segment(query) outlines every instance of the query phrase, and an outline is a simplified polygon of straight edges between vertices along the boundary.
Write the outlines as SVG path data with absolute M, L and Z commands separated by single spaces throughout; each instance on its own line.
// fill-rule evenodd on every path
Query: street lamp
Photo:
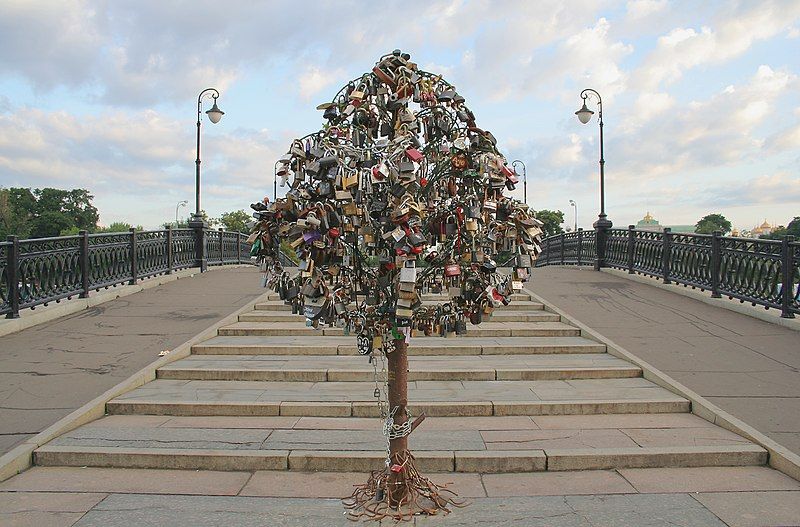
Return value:
M 575 113 L 581 123 L 587 124 L 594 112 L 587 107 L 586 103 L 588 98 L 592 96 L 597 98 L 599 124 L 600 130 L 600 158 L 599 162 L 600 168 L 600 211 L 597 221 L 594 222 L 593 226 L 596 232 L 596 258 L 594 264 L 595 271 L 605 267 L 605 258 L 608 233 L 613 223 L 608 219 L 605 213 L 604 190 L 604 162 L 603 130 L 602 101 L 601 96 L 596 90 L 586 88 L 579 94 L 583 101 L 582 107 Z
M 274 170 L 273 174 L 274 178 L 273 187 L 273 202 L 277 202 L 277 179 L 278 165 L 282 163 L 280 159 L 274 163 Z
M 577 232 L 577 205 L 575 201 L 571 199 L 569 201 L 570 205 L 574 208 L 574 231 Z
M 607 220 L 604 203 L 604 162 L 603 127 L 602 100 L 599 93 L 592 89 L 585 89 L 579 94 L 583 101 L 583 106 L 575 113 L 582 124 L 587 124 L 591 118 L 594 112 L 587 107 L 586 102 L 589 97 L 594 96 L 597 98 L 599 124 L 600 130 L 600 158 L 599 162 L 600 168 L 600 212 L 597 220 L 594 225 L 595 228 L 602 228 L 609 229 L 612 225 L 611 221 Z
M 176 228 L 178 225 L 178 211 L 180 207 L 185 206 L 188 204 L 188 200 L 183 200 L 179 202 L 178 202 L 176 206 L 175 218 Z
M 202 223 L 200 199 L 200 166 L 201 162 L 200 155 L 200 136 L 201 122 L 202 100 L 205 96 L 210 94 L 213 100 L 213 105 L 211 109 L 206 112 L 211 122 L 217 124 L 225 113 L 217 107 L 217 100 L 220 94 L 216 88 L 207 88 L 199 93 L 197 104 L 197 124 L 196 151 L 197 155 L 196 160 L 196 209 L 192 219 L 193 223 Z
M 516 173 L 516 164 L 521 164 L 523 171 L 523 178 L 524 198 L 524 203 L 527 204 L 527 180 L 526 167 L 524 163 L 520 160 L 513 160 L 512 165 Z

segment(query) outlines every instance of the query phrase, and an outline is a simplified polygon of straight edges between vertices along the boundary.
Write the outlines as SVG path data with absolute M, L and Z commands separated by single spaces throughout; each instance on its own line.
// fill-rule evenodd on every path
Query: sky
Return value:
M 272 194 L 274 162 L 288 149 L 291 139 L 319 129 L 323 118 L 316 104 L 330 100 L 342 85 L 370 70 L 380 56 L 400 47 L 424 70 L 443 74 L 466 99 L 481 128 L 492 131 L 507 159 L 525 162 L 529 204 L 535 209 L 564 210 L 567 226 L 574 221 L 569 199 L 576 201 L 579 227 L 590 228 L 599 210 L 599 129 L 596 116 L 584 126 L 575 118 L 582 88 L 592 88 L 603 96 L 606 212 L 617 227 L 626 227 L 650 212 L 663 224 L 692 224 L 708 213 L 723 213 L 738 229 L 748 229 L 765 220 L 784 225 L 800 211 L 800 0 L 729 1 L 611 0 L 294 1 L 0 0 L 0 187 L 87 188 L 93 193 L 103 226 L 119 220 L 153 229 L 174 219 L 177 203 L 190 200 L 181 217 L 193 210 L 197 97 L 204 88 L 217 87 L 224 117 L 217 125 L 202 117 L 202 206 L 212 218 Z M 523 199 L 522 183 L 513 194 Z

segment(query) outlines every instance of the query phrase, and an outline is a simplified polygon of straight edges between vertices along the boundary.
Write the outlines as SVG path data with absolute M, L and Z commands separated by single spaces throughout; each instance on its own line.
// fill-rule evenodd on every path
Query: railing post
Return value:
M 560 264 L 562 267 L 565 263 L 565 252 L 566 234 L 562 233 L 560 236 L 561 243 L 560 246 Z
M 237 242 L 236 246 L 237 258 L 237 264 L 241 264 L 241 259 L 242 233 L 237 231 Z
M 583 232 L 583 228 L 578 228 L 577 233 L 577 265 L 580 266 L 582 265 L 582 248 Z
M 189 223 L 189 227 L 194 230 L 195 240 L 195 265 L 200 268 L 200 272 L 205 272 L 207 269 L 207 258 L 205 242 L 205 238 L 206 234 L 205 230 L 206 224 L 201 220 L 195 222 L 193 218 Z
M 790 310 L 791 303 L 794 293 L 793 274 L 794 276 L 794 257 L 791 245 L 795 237 L 791 235 L 787 235 L 782 237 L 781 257 L 782 279 L 782 295 L 781 303 L 782 301 L 781 318 L 794 318 L 794 314 Z
M 599 220 L 594 223 L 596 234 L 596 257 L 594 265 L 594 269 L 599 271 L 602 268 L 606 267 L 606 254 L 608 235 L 610 229 L 612 225 L 610 221 L 606 220 L 602 222 Z
M 11 311 L 5 317 L 9 319 L 19 318 L 20 293 L 19 286 L 19 280 L 17 275 L 19 255 L 19 241 L 17 236 L 9 235 L 6 240 L 11 243 L 8 247 L 6 267 L 6 276 L 7 282 L 8 300 Z
M 166 274 L 172 274 L 174 267 L 173 242 L 173 229 L 171 225 L 168 225 L 166 232 L 166 251 L 167 269 Z
M 223 228 L 219 228 L 219 234 L 220 256 L 220 265 L 223 265 L 225 260 L 224 259 L 224 230 Z
M 136 232 L 135 228 L 130 228 L 130 232 L 131 240 L 130 244 L 131 252 L 131 279 L 129 283 L 131 285 L 137 284 L 138 274 L 137 247 L 137 239 Z
M 80 240 L 79 261 L 81 272 L 82 285 L 81 286 L 82 290 L 80 294 L 80 298 L 88 298 L 89 294 L 89 254 L 88 231 L 84 230 L 79 231 Z
M 669 278 L 671 257 L 671 228 L 664 228 L 662 240 L 662 276 L 664 284 L 670 284 L 671 282 Z
M 721 279 L 721 231 L 712 231 L 712 237 L 710 270 L 711 276 L 711 294 L 712 298 L 722 298 L 719 291 Z
M 628 230 L 627 255 L 627 262 L 628 274 L 634 274 L 635 241 L 635 231 L 634 233 L 635 225 L 629 225 Z

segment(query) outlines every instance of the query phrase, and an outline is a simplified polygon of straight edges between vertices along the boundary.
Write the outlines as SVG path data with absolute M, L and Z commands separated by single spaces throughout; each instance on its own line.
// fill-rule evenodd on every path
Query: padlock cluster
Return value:
M 384 341 L 410 334 L 408 327 L 423 335 L 445 335 L 467 332 L 467 321 L 477 325 L 494 307 L 508 303 L 514 290 L 521 288 L 540 249 L 541 224 L 524 204 L 503 194 L 516 187 L 517 175 L 497 148 L 493 134 L 477 127 L 475 117 L 453 85 L 437 75 L 420 70 L 408 55 L 397 50 L 381 58 L 372 70 L 344 86 L 329 103 L 320 105 L 325 123 L 319 131 L 293 141 L 277 172 L 282 185 L 290 185 L 285 198 L 253 204 L 258 222 L 253 236 L 263 245 L 256 252 L 270 263 L 269 283 L 297 312 L 305 315 L 309 325 L 334 324 L 360 335 L 359 352 L 370 353 L 375 336 L 382 335 Z M 276 260 L 281 241 L 300 257 L 299 272 L 292 277 Z M 422 301 L 422 294 L 446 294 L 446 301 L 435 304 Z M 498 267 L 513 267 L 510 275 L 498 274 Z M 495 257 L 502 252 L 508 256 L 502 262 Z

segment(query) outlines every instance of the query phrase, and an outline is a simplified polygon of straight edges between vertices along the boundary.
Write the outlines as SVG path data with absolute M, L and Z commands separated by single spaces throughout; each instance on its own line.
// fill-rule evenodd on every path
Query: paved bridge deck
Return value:
M 796 453 L 800 454 L 800 332 L 704 303 L 688 297 L 611 274 L 578 267 L 544 267 L 533 270 L 532 290 L 551 303 L 712 402 Z
M 72 411 L 124 380 L 157 358 L 160 351 L 172 349 L 257 297 L 262 291 L 258 289 L 258 270 L 252 266 L 234 269 L 220 269 L 167 283 L 11 334 L 0 337 L 0 455 L 49 426 Z M 30 309 L 21 313 L 22 318 L 31 314 Z
M 416 525 L 635 525 L 732 526 L 795 525 L 800 521 L 800 482 L 764 465 L 767 453 L 755 444 L 689 413 L 690 402 L 641 378 L 640 368 L 605 353 L 605 346 L 566 326 L 539 302 L 518 301 L 485 328 L 454 339 L 414 338 L 410 402 L 430 416 L 413 440 L 419 463 L 437 482 L 450 483 L 474 505 L 447 518 L 416 521 Z M 61 436 L 35 451 L 36 466 L 0 484 L 0 524 L 73 526 L 150 525 L 346 525 L 338 500 L 382 460 L 382 440 L 375 427 L 367 370 L 352 354 L 352 337 L 307 333 L 276 301 L 267 301 L 220 330 L 219 335 L 192 347 L 193 355 L 159 369 L 158 379 L 107 403 L 106 416 Z M 748 400 L 767 398 L 774 404 L 758 408 L 765 424 L 797 418 L 797 333 L 645 285 L 586 269 L 536 269 L 534 292 L 744 420 L 785 443 L 797 436 L 797 428 L 761 426 L 746 414 Z M 260 294 L 254 269 L 217 271 L 179 283 L 181 290 L 137 294 L 95 312 L 68 317 L 2 339 L 15 344 L 12 352 L 0 347 L 3 377 L 16 383 L 0 397 L 14 397 L 46 416 L 53 402 L 78 406 L 155 358 L 159 349 L 174 346 Z M 47 368 L 66 369 L 51 382 L 36 383 Z M 0 427 L 10 426 L 1 412 Z

